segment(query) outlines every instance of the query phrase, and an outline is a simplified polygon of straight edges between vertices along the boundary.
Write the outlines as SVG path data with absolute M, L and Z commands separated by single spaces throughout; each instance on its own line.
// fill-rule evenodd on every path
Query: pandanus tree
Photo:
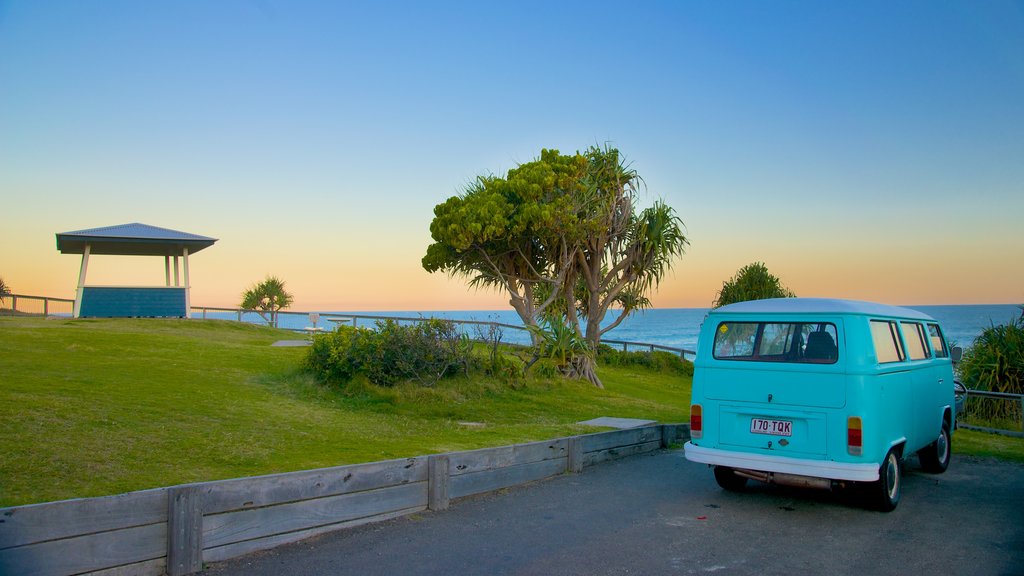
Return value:
M 0 303 L 3 303 L 5 296 L 11 293 L 11 289 L 9 287 L 1 277 L 0 279 Z
M 688 245 L 682 223 L 670 206 L 661 201 L 637 213 L 635 206 L 641 179 L 612 147 L 595 147 L 573 155 L 562 155 L 556 150 L 542 150 L 540 158 L 508 171 L 506 178 L 491 176 L 478 178 L 461 194 L 435 207 L 435 217 L 430 227 L 433 240 L 422 262 L 425 270 L 469 277 L 472 285 L 504 290 L 510 295 L 510 304 L 533 334 L 535 346 L 545 345 L 544 330 L 560 334 L 556 340 L 565 341 L 562 327 L 570 329 L 584 346 L 574 346 L 571 374 L 601 385 L 595 370 L 595 353 L 601 337 L 636 310 L 650 305 L 648 297 Z M 602 327 L 602 322 L 611 308 L 622 310 L 614 322 Z
M 793 292 L 783 285 L 778 277 L 770 273 L 764 264 L 760 262 L 755 262 L 739 269 L 735 276 L 724 282 L 713 304 L 714 308 L 734 303 L 752 300 L 775 298 L 788 298 L 797 296 Z
M 274 276 L 268 276 L 264 281 L 255 284 L 243 293 L 240 308 L 255 311 L 272 326 L 277 326 L 277 315 L 280 310 L 289 307 L 293 300 L 293 296 L 285 290 L 285 282 Z

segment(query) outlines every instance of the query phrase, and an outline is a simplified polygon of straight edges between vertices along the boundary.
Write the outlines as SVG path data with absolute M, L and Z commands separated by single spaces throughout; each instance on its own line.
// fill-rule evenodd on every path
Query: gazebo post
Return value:
M 165 259 L 165 274 L 166 286 L 169 287 L 171 286 L 170 265 L 170 256 L 166 254 Z
M 186 318 L 191 318 L 190 295 L 189 268 L 188 250 L 187 246 L 183 248 L 183 263 L 184 279 L 185 301 L 185 306 Z
M 80 268 L 80 273 L 77 287 L 73 313 L 73 317 L 78 318 L 80 315 L 83 292 L 87 271 L 89 255 L 90 255 L 91 245 L 87 243 L 84 247 Z
M 173 258 L 174 264 L 174 286 L 180 286 L 179 273 L 179 256 L 175 255 Z

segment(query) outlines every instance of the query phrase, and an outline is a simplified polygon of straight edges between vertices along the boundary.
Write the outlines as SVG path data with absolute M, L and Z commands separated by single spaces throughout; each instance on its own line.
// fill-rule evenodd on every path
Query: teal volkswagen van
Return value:
M 711 310 L 702 325 L 695 365 L 690 418 L 691 440 L 685 446 L 686 459 L 712 466 L 717 483 L 726 490 L 741 491 L 749 480 L 805 487 L 830 488 L 851 485 L 861 488 L 870 506 L 887 512 L 897 507 L 901 492 L 901 459 L 916 453 L 924 470 L 940 474 L 949 465 L 955 417 L 951 353 L 937 320 L 916 310 L 873 303 L 830 299 L 786 298 L 743 302 Z

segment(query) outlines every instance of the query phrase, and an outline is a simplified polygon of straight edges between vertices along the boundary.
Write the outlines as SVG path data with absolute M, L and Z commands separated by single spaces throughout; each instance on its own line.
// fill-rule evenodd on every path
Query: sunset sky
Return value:
M 0 0 L 0 276 L 18 293 L 73 298 L 80 259 L 56 252 L 55 233 L 137 222 L 219 238 L 218 243 L 191 258 L 192 303 L 210 306 L 237 306 L 244 288 L 272 273 L 286 280 L 298 310 L 422 310 L 506 308 L 506 295 L 468 290 L 465 281 L 426 273 L 419 264 L 428 244 L 432 209 L 479 174 L 501 174 L 550 147 L 567 153 L 606 142 L 620 149 L 647 183 L 643 204 L 663 198 L 685 222 L 691 246 L 652 299 L 656 307 L 707 307 L 725 280 L 743 265 L 760 260 L 798 294 L 909 304 L 1024 303 L 1024 1 L 818 2 L 320 2 L 259 0 L 93 1 Z M 163 281 L 163 259 L 106 256 L 90 260 L 89 284 L 160 285 Z

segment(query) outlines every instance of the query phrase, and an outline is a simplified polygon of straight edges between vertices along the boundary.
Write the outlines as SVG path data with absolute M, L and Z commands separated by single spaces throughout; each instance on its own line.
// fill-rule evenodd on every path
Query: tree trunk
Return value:
M 587 355 L 580 355 L 572 358 L 571 363 L 576 377 L 584 379 L 593 384 L 598 388 L 605 389 L 596 372 L 596 361 L 594 357 Z

